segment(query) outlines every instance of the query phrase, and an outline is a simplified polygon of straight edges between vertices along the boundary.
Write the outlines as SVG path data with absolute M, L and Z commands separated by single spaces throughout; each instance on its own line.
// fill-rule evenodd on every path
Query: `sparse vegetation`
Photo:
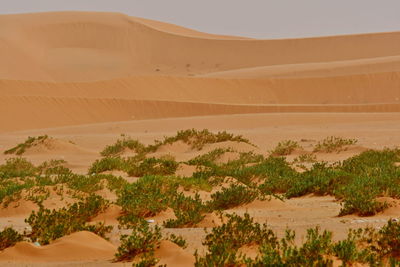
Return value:
M 271 155 L 277 156 L 281 156 L 290 155 L 294 150 L 302 148 L 301 147 L 298 143 L 298 142 L 291 140 L 284 140 L 286 141 L 279 142 L 277 146 L 271 151 Z
M 43 136 L 32 137 L 28 137 L 26 141 L 25 139 L 25 142 L 21 143 L 14 147 L 5 151 L 4 150 L 4 154 L 10 154 L 21 155 L 28 149 L 32 147 L 42 143 L 49 138 L 47 135 L 43 135 Z
M 16 244 L 18 242 L 22 241 L 23 239 L 23 235 L 20 234 L 12 228 L 11 227 L 7 227 L 1 231 L 0 234 L 0 251 L 1 251 Z
M 357 139 L 346 139 L 341 137 L 331 136 L 317 143 L 314 149 L 314 152 L 324 152 L 326 153 L 339 152 L 347 149 L 347 147 L 353 145 L 357 143 Z

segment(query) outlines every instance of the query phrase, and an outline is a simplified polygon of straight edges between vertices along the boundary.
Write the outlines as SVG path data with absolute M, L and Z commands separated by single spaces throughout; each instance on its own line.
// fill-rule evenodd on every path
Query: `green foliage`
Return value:
M 178 245 L 180 247 L 184 249 L 187 248 L 187 243 L 186 241 L 182 236 L 178 235 L 178 236 L 174 234 L 170 234 L 168 237 L 168 241 L 169 240 L 174 243 Z
M 32 241 L 37 241 L 42 244 L 47 244 L 53 240 L 72 233 L 75 232 L 84 230 L 93 232 L 103 237 L 107 233 L 111 231 L 112 227 L 99 223 L 95 225 L 86 223 L 108 207 L 108 202 L 99 196 L 95 195 L 91 195 L 83 201 L 74 204 L 68 207 L 57 210 L 51 210 L 41 207 L 38 212 L 33 211 L 29 217 L 25 221 L 31 226 L 32 231 L 29 235 Z
M 201 155 L 198 156 L 192 159 L 187 162 L 188 165 L 196 165 L 196 166 L 200 165 L 205 166 L 212 167 L 216 165 L 215 161 L 221 157 L 224 153 L 229 152 L 233 152 L 233 149 L 227 148 L 229 149 L 217 148 L 205 154 Z
M 218 191 L 211 195 L 211 202 L 209 202 L 209 206 L 214 210 L 223 210 L 235 207 L 249 203 L 260 197 L 260 193 L 258 189 L 249 187 L 242 185 L 231 184 L 229 188 L 224 188 L 220 191 Z
M 271 155 L 278 156 L 282 156 L 289 155 L 296 149 L 302 148 L 301 147 L 298 143 L 298 142 L 290 140 L 286 140 L 278 143 L 278 145 L 271 151 Z
M 122 235 L 120 239 L 121 243 L 115 256 L 115 261 L 125 261 L 134 260 L 138 256 L 142 256 L 142 264 L 147 264 L 150 262 L 155 262 L 154 255 L 154 250 L 159 247 L 162 236 L 161 233 L 161 229 L 156 225 L 153 229 L 146 223 L 142 223 L 137 227 L 133 229 L 131 235 Z M 138 265 L 141 266 L 147 266 L 145 265 Z
M 131 214 L 135 216 L 144 217 L 153 216 L 166 209 L 171 198 L 176 193 L 177 185 L 170 182 L 168 178 L 164 178 L 159 176 L 144 176 L 137 181 L 136 183 L 127 185 L 118 192 L 118 197 L 117 204 L 121 206 L 125 215 Z
M 203 145 L 209 144 L 229 141 L 238 142 L 242 142 L 246 143 L 251 144 L 249 140 L 244 138 L 240 135 L 234 135 L 226 132 L 226 131 L 216 133 L 213 133 L 206 129 L 200 131 L 195 129 L 190 129 L 186 130 L 178 131 L 176 135 L 171 137 L 165 137 L 163 141 L 156 141 L 155 145 L 147 147 L 149 151 L 155 151 L 159 146 L 167 144 L 171 144 L 178 141 L 182 141 L 190 146 L 194 149 L 200 150 L 205 146 Z
M 128 171 L 129 176 L 133 176 L 140 177 L 146 175 L 171 175 L 175 173 L 179 165 L 174 159 L 164 158 L 146 158 L 136 166 L 132 166 Z
M 183 193 L 178 193 L 173 199 L 170 205 L 173 207 L 176 219 L 169 219 L 163 223 L 166 228 L 169 228 L 192 227 L 203 220 L 204 216 L 203 214 L 207 211 L 207 207 L 203 204 L 198 194 L 196 194 L 194 198 L 188 197 L 183 195 Z
M 339 152 L 347 149 L 347 146 L 353 145 L 357 143 L 357 139 L 346 139 L 341 137 L 331 136 L 330 136 L 317 143 L 314 149 L 314 152 L 324 152 L 326 153 Z
M 4 179 L 17 177 L 20 178 L 29 177 L 33 176 L 37 174 L 37 168 L 31 163 L 25 159 L 23 158 L 10 158 L 6 160 L 5 164 L 1 165 L 0 166 L 0 178 Z
M 118 139 L 116 143 L 113 145 L 105 146 L 107 147 L 99 154 L 104 157 L 114 157 L 118 156 L 122 153 L 127 149 L 128 149 L 132 150 L 138 154 L 142 154 L 146 153 L 146 146 L 141 143 L 137 140 L 131 138 L 124 135 L 121 135 L 122 139 Z
M 26 141 L 25 139 L 25 142 L 21 143 L 14 147 L 8 150 L 4 151 L 4 154 L 10 154 L 21 155 L 29 148 L 37 145 L 41 143 L 42 143 L 49 138 L 47 135 L 42 135 L 44 136 L 32 137 L 28 137 Z
M 0 251 L 4 250 L 5 249 L 8 247 L 14 246 L 17 242 L 19 242 L 23 240 L 23 236 L 16 231 L 13 228 L 9 227 L 5 227 L 0 233 Z

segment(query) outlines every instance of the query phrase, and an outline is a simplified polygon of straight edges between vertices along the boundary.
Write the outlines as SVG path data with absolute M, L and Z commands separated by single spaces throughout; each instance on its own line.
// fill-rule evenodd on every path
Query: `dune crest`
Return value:
M 38 262 L 65 261 L 102 260 L 111 260 L 116 252 L 116 247 L 107 241 L 96 235 L 91 232 L 83 231 L 81 232 L 77 232 L 59 239 L 48 245 L 39 247 L 27 242 L 22 242 L 18 243 L 13 247 L 5 249 L 4 251 L 0 253 L 0 261 Z

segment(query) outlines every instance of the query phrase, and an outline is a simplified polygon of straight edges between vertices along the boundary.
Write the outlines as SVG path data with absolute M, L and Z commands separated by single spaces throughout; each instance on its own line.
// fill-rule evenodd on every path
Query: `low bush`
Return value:
M 146 223 L 142 223 L 137 227 L 133 229 L 131 235 L 122 235 L 120 239 L 121 243 L 115 256 L 115 261 L 130 261 L 135 259 L 140 255 L 142 264 L 147 263 L 157 263 L 157 261 L 154 257 L 154 250 L 159 247 L 162 238 L 161 229 L 156 225 L 153 229 Z
M 0 251 L 1 251 L 9 247 L 13 246 L 18 242 L 22 241 L 24 237 L 12 228 L 10 227 L 5 227 L 0 233 Z
M 196 194 L 194 198 L 186 196 L 185 197 L 182 193 L 178 193 L 173 199 L 170 205 L 174 210 L 175 215 L 177 219 L 169 219 L 164 222 L 164 226 L 167 228 L 195 227 L 194 226 L 203 220 L 204 216 L 203 214 L 207 211 L 207 207 L 203 204 L 198 194 Z
M 105 237 L 105 234 L 111 231 L 112 227 L 110 226 L 106 226 L 102 223 L 94 224 L 87 224 L 90 220 L 108 207 L 108 203 L 102 197 L 95 195 L 91 195 L 83 201 L 73 204 L 67 208 L 62 208 L 58 210 L 51 210 L 41 207 L 38 212 L 33 211 L 29 217 L 24 221 L 31 226 L 32 232 L 28 235 L 32 241 L 36 241 L 42 244 L 47 244 L 53 240 L 72 233 L 75 232 L 84 230 L 93 232 L 98 235 Z
M 211 200 L 208 204 L 212 210 L 223 210 L 235 207 L 249 203 L 262 196 L 257 188 L 252 188 L 242 185 L 231 184 L 229 188 L 222 188 L 222 190 L 216 192 L 211 195 Z

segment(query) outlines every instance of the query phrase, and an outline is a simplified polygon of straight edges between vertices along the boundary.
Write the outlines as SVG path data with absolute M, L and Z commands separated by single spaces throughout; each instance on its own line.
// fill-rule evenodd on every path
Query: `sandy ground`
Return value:
M 49 135 L 57 140 L 50 148 L 31 151 L 23 156 L 35 164 L 52 159 L 63 159 L 74 172 L 85 174 L 89 166 L 100 157 L 99 152 L 107 145 L 114 143 L 121 134 L 127 134 L 147 144 L 180 130 L 191 128 L 219 131 L 223 130 L 242 135 L 258 146 L 255 151 L 264 155 L 280 141 L 289 139 L 297 141 L 306 149 L 325 137 L 332 135 L 358 139 L 358 147 L 338 154 L 317 154 L 318 159 L 332 162 L 350 157 L 367 148 L 400 147 L 400 32 L 297 39 L 259 40 L 230 36 L 212 35 L 165 23 L 112 13 L 78 12 L 56 12 L 42 14 L 0 15 L 0 152 L 25 140 L 28 136 Z M 296 230 L 300 242 L 306 229 L 318 225 L 334 232 L 334 239 L 343 238 L 350 227 L 381 226 L 391 217 L 400 217 L 400 209 L 395 208 L 373 217 L 359 218 L 355 216 L 337 217 L 341 205 L 332 198 L 307 196 L 286 201 L 257 202 L 228 211 L 238 213 L 249 212 L 259 222 L 266 222 L 280 234 L 288 227 Z M 125 266 L 110 261 L 118 243 L 119 231 L 114 231 L 110 241 L 99 240 L 87 233 L 66 237 L 57 244 L 39 249 L 23 243 L 0 255 L 2 266 Z M 168 243 L 163 243 L 157 255 L 171 266 L 191 265 L 194 250 L 202 251 L 201 241 L 205 234 L 203 228 L 168 229 L 187 238 L 189 246 L 184 251 Z M 24 218 L 34 207 L 29 202 L 18 207 L 0 211 L 0 228 L 11 225 L 20 230 L 25 228 Z M 168 151 L 180 160 L 192 158 L 196 153 L 175 147 Z M 89 243 L 81 251 L 91 251 L 81 256 L 76 246 L 81 243 Z M 160 221 L 171 215 L 167 212 L 154 219 Z M 77 250 L 66 258 L 62 251 L 71 251 Z M 178 255 L 186 260 L 181 262 L 170 255 Z M 8 157 L 0 153 L 1 164 Z M 115 217 L 110 216 L 110 224 L 116 224 Z M 111 210 L 111 214 L 118 214 L 118 210 Z M 247 147 L 234 147 L 239 150 Z

